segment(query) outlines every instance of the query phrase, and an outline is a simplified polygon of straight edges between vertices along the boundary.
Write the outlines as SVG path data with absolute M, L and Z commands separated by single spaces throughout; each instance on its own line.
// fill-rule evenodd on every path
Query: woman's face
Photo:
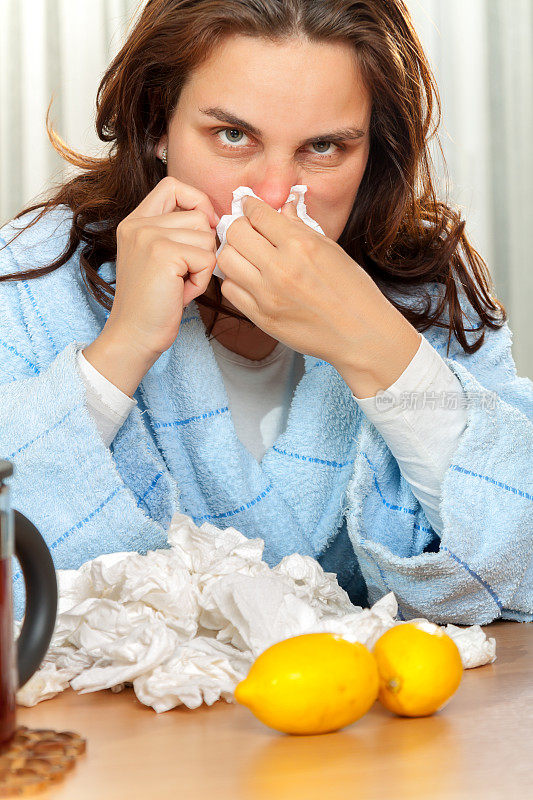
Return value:
M 262 39 L 236 35 L 226 39 L 203 65 L 193 72 L 183 89 L 169 126 L 168 136 L 163 137 L 158 146 L 158 155 L 167 146 L 168 174 L 205 192 L 219 216 L 231 213 L 232 191 L 243 184 L 275 209 L 284 205 L 293 184 L 308 184 L 305 200 L 308 214 L 319 223 L 327 236 L 336 242 L 344 228 L 355 199 L 368 160 L 371 99 L 360 78 L 352 49 L 346 44 L 312 43 L 295 39 L 285 44 L 274 44 Z M 351 128 L 358 130 L 351 137 L 333 138 L 333 132 Z

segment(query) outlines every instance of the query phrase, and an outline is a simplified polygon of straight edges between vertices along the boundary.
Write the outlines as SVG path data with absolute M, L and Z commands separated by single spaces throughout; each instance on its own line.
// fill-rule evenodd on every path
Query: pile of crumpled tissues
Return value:
M 105 689 L 120 691 L 131 684 L 139 700 L 159 713 L 183 704 L 193 709 L 205 702 L 209 706 L 221 698 L 234 703 L 233 692 L 238 682 L 245 678 L 253 662 L 266 648 L 281 640 L 304 633 L 331 632 L 371 648 L 383 632 L 402 622 L 395 619 L 399 607 L 392 591 L 369 608 L 354 606 L 336 579 L 336 573 L 324 571 L 315 559 L 295 553 L 285 557 L 272 569 L 262 559 L 264 540 L 248 538 L 232 527 L 221 530 L 206 522 L 198 528 L 187 514 L 174 514 L 168 532 L 169 548 L 140 553 L 122 552 L 103 555 L 85 563 L 77 570 L 58 570 L 58 615 L 50 647 L 40 668 L 17 693 L 17 702 L 28 707 L 52 697 L 70 686 L 80 694 Z M 495 639 L 488 639 L 479 625 L 462 628 L 449 624 L 443 629 L 457 643 L 465 669 L 495 661 Z M 426 629 L 430 632 L 440 627 L 424 619 Z

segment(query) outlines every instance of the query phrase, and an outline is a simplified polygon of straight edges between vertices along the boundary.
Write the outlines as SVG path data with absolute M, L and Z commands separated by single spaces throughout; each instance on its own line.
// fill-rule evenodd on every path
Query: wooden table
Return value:
M 455 695 L 443 710 L 427 718 L 401 718 L 390 713 L 377 702 L 363 718 L 339 732 L 314 736 L 291 736 L 279 733 L 260 723 L 245 707 L 223 701 L 191 710 L 184 706 L 159 714 L 139 702 L 131 688 L 115 695 L 110 690 L 78 695 L 71 689 L 32 708 L 18 707 L 18 725 L 75 730 L 88 740 L 87 750 L 61 784 L 36 797 L 72 800 L 155 800 L 203 798 L 218 800 L 330 800 L 336 798 L 410 800 L 431 798 L 498 799 L 531 797 L 533 777 L 532 741 L 533 737 L 533 624 L 498 621 L 484 627 L 486 634 L 497 639 L 495 663 L 466 671 Z

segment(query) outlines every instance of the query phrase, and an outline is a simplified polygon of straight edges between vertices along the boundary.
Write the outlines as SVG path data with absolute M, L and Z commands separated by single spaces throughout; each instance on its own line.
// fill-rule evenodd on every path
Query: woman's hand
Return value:
M 293 203 L 286 203 L 280 213 L 261 200 L 247 195 L 243 202 L 244 216 L 235 220 L 227 230 L 226 242 L 217 259 L 227 278 L 221 284 L 222 295 L 265 332 L 297 351 L 317 357 L 354 376 L 352 392 L 364 385 L 368 391 L 370 375 L 379 377 L 375 362 L 383 363 L 383 355 L 403 337 L 405 346 L 398 351 L 398 359 L 388 362 L 388 374 L 381 376 L 388 386 L 399 376 L 414 354 L 420 341 L 420 335 L 387 299 L 367 273 L 335 242 L 310 228 L 298 217 Z
M 116 290 L 113 305 L 105 327 L 114 339 L 121 338 L 152 361 L 171 346 L 177 336 L 184 306 L 206 290 L 216 263 L 216 225 L 218 220 L 208 195 L 168 175 L 161 180 L 133 211 L 117 226 L 117 247 Z

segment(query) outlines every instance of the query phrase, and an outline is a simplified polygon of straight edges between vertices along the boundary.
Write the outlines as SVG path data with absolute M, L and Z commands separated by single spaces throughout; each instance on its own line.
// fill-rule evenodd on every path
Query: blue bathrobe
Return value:
M 249 538 L 261 537 L 265 543 L 263 558 L 271 567 L 294 551 L 317 559 L 326 571 L 334 572 L 354 604 L 366 606 L 392 590 L 399 603 L 399 619 L 425 617 L 437 623 L 486 624 L 499 617 L 519 621 L 533 621 L 533 382 L 517 375 L 511 351 L 512 333 L 506 323 L 498 331 L 486 330 L 484 345 L 473 355 L 466 355 L 454 337 L 446 356 L 448 330 L 434 327 L 423 333 L 460 381 L 467 404 L 467 423 L 442 484 L 440 512 L 444 527 L 437 536 L 383 438 L 365 416 L 337 371 L 326 362 L 305 354 L 305 373 L 295 390 L 286 427 L 259 464 L 238 439 L 233 425 L 224 384 L 195 301 L 186 306 L 176 340 L 145 376 L 134 396 L 138 401 L 109 448 L 105 446 L 86 404 L 84 386 L 76 365 L 76 352 L 98 337 L 109 315 L 86 290 L 79 267 L 79 249 L 61 269 L 36 279 L 0 283 L 0 457 L 13 462 L 12 504 L 40 529 L 58 569 L 73 569 L 103 553 L 168 547 L 166 531 L 176 510 L 188 514 L 198 526 L 207 521 L 222 529 L 233 526 Z M 0 252 L 0 275 L 47 265 L 65 249 L 73 213 L 60 205 Z M 0 229 L 1 247 L 38 212 L 30 212 Z M 23 615 L 24 589 L 18 564 L 14 562 L 15 619 Z M 470 328 L 480 323 L 464 295 L 460 298 Z M 99 274 L 108 281 L 115 277 L 115 262 L 103 263 Z M 425 286 L 436 299 L 443 287 L 434 283 Z M 470 342 L 480 334 L 467 333 Z

